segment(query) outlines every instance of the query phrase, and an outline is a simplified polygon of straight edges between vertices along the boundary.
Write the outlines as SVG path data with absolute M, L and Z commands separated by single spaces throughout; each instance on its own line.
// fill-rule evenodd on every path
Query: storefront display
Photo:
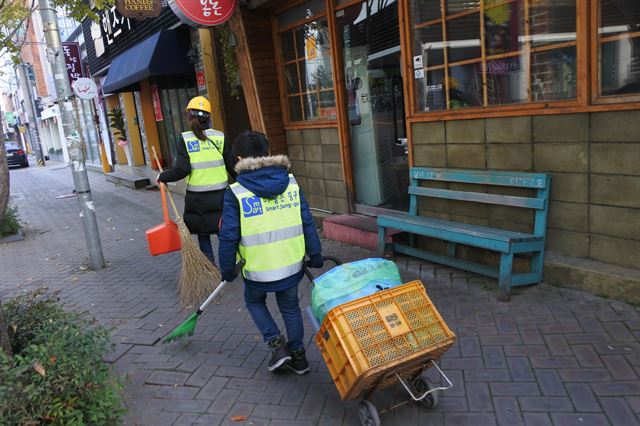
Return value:
M 412 56 L 422 58 L 423 72 L 415 80 L 417 109 L 422 111 L 455 110 L 463 108 L 569 99 L 576 99 L 576 55 L 576 1 L 552 1 L 472 2 L 446 1 L 446 9 L 441 9 L 441 0 L 413 0 L 411 4 L 414 45 Z
M 279 37 L 282 63 L 281 67 L 286 95 L 286 106 L 289 121 L 336 120 L 336 108 L 333 83 L 330 37 L 324 10 L 324 1 L 316 0 L 291 9 L 278 16 Z M 291 27 L 292 23 L 301 21 L 307 21 L 302 24 Z
M 640 2 L 616 0 L 600 0 L 599 5 L 599 15 L 598 34 L 599 76 L 598 87 L 600 96 L 640 95 L 640 30 Z

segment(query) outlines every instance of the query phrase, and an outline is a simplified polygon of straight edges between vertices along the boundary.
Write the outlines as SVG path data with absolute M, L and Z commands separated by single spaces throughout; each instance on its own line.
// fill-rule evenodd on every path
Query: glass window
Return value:
M 413 30 L 414 79 L 418 110 L 425 111 L 568 99 L 576 99 L 576 0 L 570 0 L 481 0 L 410 0 Z
M 278 26 L 280 28 L 284 28 L 291 25 L 309 18 L 325 15 L 326 10 L 325 9 L 325 4 L 324 0 L 308 0 L 303 3 L 287 10 L 279 14 L 277 18 Z
M 640 2 L 636 1 L 606 0 L 599 0 L 599 23 L 598 27 L 599 51 L 599 91 L 602 96 L 640 94 Z
M 315 20 L 281 33 L 279 37 L 283 51 L 283 65 L 282 74 L 287 101 L 288 117 L 289 121 L 304 121 L 336 118 L 336 112 L 331 63 L 330 39 L 326 19 Z

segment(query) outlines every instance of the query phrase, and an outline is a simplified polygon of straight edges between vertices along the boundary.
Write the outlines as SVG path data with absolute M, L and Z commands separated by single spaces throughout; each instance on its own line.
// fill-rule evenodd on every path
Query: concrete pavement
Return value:
M 176 283 L 180 266 L 179 253 L 152 258 L 147 251 L 144 230 L 162 221 L 158 192 L 134 191 L 107 183 L 103 174 L 89 173 L 107 267 L 97 272 L 87 270 L 86 250 L 76 198 L 55 198 L 72 192 L 71 171 L 51 161 L 47 167 L 11 170 L 11 192 L 21 220 L 25 222 L 26 240 L 0 246 L 1 294 L 3 298 L 44 285 L 56 291 L 70 309 L 87 310 L 103 324 L 113 329 L 115 351 L 107 356 L 116 371 L 126 377 L 127 425 L 251 424 L 256 425 L 359 425 L 356 401 L 341 401 L 306 325 L 311 374 L 299 377 L 292 374 L 270 374 L 265 367 L 269 354 L 243 305 L 239 280 L 229 288 L 221 305 L 212 305 L 199 322 L 195 335 L 186 342 L 160 346 L 159 339 L 188 315 L 179 311 Z M 381 417 L 382 425 L 519 425 L 639 425 L 640 405 L 640 316 L 636 307 L 577 291 L 542 284 L 516 291 L 509 303 L 497 303 L 494 280 L 408 258 L 398 258 L 404 280 L 421 278 L 443 317 L 459 338 L 440 363 L 455 387 L 441 396 L 440 405 L 431 413 L 411 403 Z M 373 256 L 372 252 L 324 240 L 324 252 L 349 261 Z M 394 398 L 393 390 L 379 393 L 373 400 L 381 408 Z M 309 284 L 301 284 L 302 306 L 309 305 Z M 231 416 L 247 416 L 246 422 L 231 422 Z

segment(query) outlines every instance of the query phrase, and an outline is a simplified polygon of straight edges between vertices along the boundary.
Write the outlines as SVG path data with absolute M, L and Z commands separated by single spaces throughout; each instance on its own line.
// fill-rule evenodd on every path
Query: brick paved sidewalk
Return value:
M 107 268 L 97 272 L 86 270 L 86 248 L 75 198 L 55 199 L 72 191 L 71 171 L 56 164 L 43 168 L 11 170 L 13 202 L 18 206 L 20 218 L 27 221 L 27 240 L 0 246 L 1 296 L 6 297 L 43 285 L 60 291 L 60 296 L 70 308 L 90 311 L 102 323 L 114 328 L 115 352 L 108 356 L 116 371 L 127 376 L 126 398 L 130 409 L 124 424 L 157 425 L 173 424 L 358 425 L 356 401 L 341 402 L 312 338 L 308 324 L 306 337 L 312 372 L 305 376 L 269 373 L 265 367 L 268 353 L 242 303 L 241 284 L 237 281 L 225 295 L 224 304 L 212 305 L 199 322 L 196 334 L 184 344 L 160 345 L 158 340 L 187 316 L 178 311 L 176 285 L 179 268 L 179 253 L 153 258 L 147 254 L 144 231 L 161 221 L 158 193 L 114 187 L 101 174 L 90 174 Z M 495 301 L 495 283 L 485 278 L 423 262 L 403 258 L 398 260 L 405 280 L 420 277 L 445 320 L 460 338 L 440 363 L 456 386 L 442 395 L 439 407 L 430 413 L 411 403 L 381 417 L 383 425 L 520 425 L 635 425 L 640 413 L 640 317 L 635 307 L 571 290 L 541 285 L 518 291 L 506 305 Z M 373 256 L 371 252 L 324 240 L 324 252 L 348 261 Z M 391 389 L 373 399 L 379 407 L 389 403 L 394 396 Z M 306 283 L 301 286 L 302 304 L 308 304 L 309 288 Z M 249 417 L 246 423 L 232 423 L 229 418 L 235 414 Z

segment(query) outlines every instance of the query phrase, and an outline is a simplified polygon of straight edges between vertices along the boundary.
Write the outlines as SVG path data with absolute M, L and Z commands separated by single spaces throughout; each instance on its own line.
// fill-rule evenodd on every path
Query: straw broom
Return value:
M 175 215 L 178 228 L 181 239 L 182 249 L 182 259 L 181 272 L 179 284 L 179 291 L 180 303 L 183 308 L 196 305 L 209 296 L 216 285 L 221 282 L 221 273 L 201 251 L 198 246 L 192 238 L 190 232 L 186 226 L 176 206 L 170 191 L 166 191 Z M 159 161 L 154 147 L 152 147 L 153 156 L 161 172 L 163 171 L 162 167 Z

